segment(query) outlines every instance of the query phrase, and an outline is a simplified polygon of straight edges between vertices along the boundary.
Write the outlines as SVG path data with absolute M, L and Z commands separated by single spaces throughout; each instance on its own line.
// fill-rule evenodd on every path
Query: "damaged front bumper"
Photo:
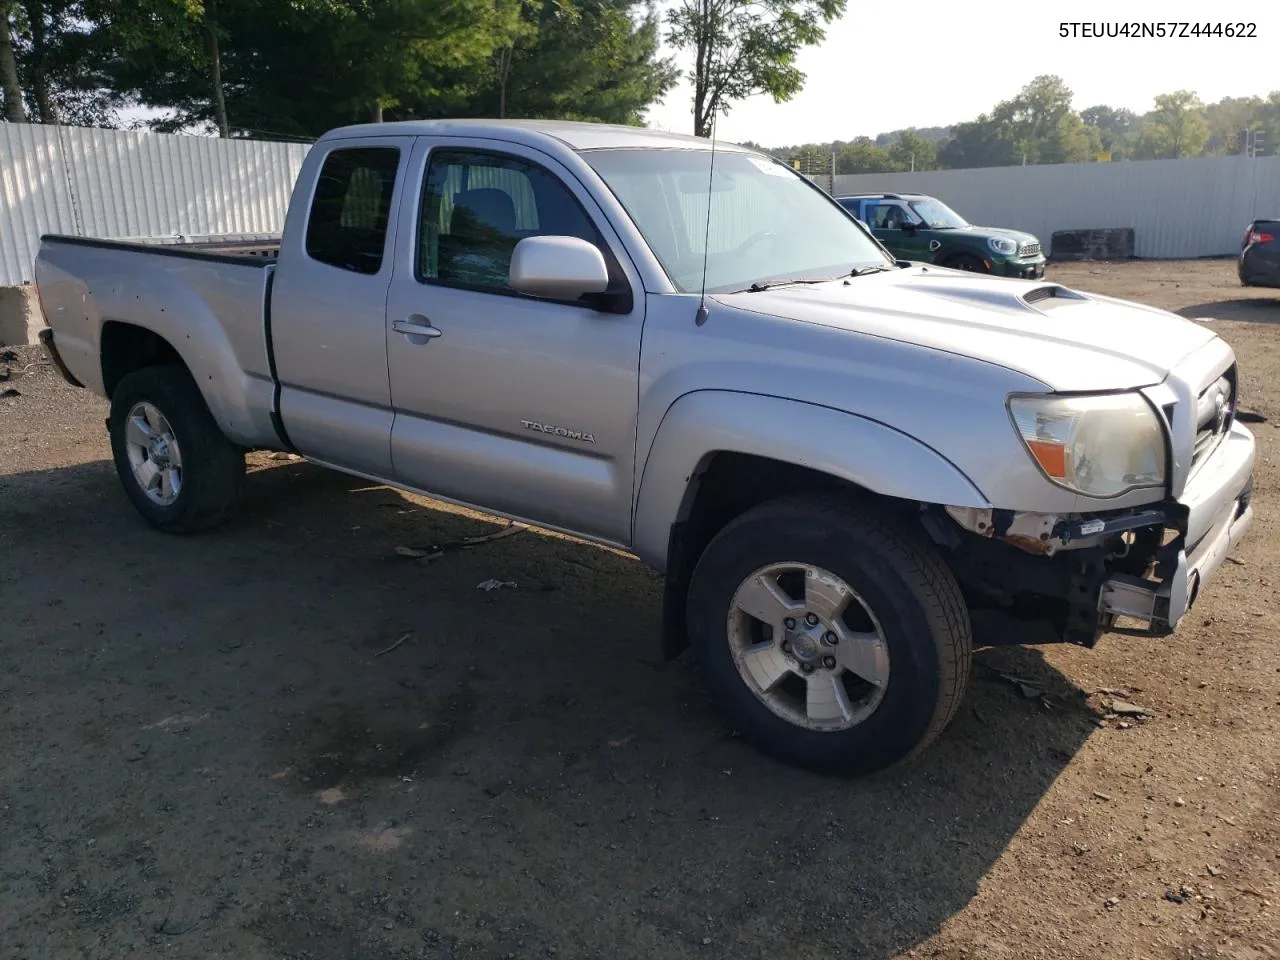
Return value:
M 944 508 L 954 523 L 981 539 L 961 538 L 950 544 L 954 572 L 988 603 L 974 613 L 975 635 L 981 626 L 998 638 L 995 643 L 1073 642 L 1091 647 L 1104 631 L 1156 636 L 1172 633 L 1251 525 L 1255 442 L 1250 431 L 1234 422 L 1211 455 L 1191 475 L 1180 497 L 1126 511 L 1078 516 L 950 507 Z M 1120 617 L 1139 621 L 1140 626 L 1130 628 L 1116 623 Z M 936 540 L 939 527 L 928 525 Z
M 1165 555 L 1161 560 L 1162 576 L 1158 581 L 1124 574 L 1113 575 L 1103 584 L 1099 598 L 1099 609 L 1105 616 L 1134 618 L 1147 624 L 1147 634 L 1162 635 L 1172 632 L 1198 599 L 1199 595 L 1250 528 L 1254 516 L 1252 498 L 1255 451 L 1253 435 L 1244 427 L 1235 423 L 1215 453 L 1190 480 L 1178 504 L 1184 514 L 1183 532 L 1163 548 Z

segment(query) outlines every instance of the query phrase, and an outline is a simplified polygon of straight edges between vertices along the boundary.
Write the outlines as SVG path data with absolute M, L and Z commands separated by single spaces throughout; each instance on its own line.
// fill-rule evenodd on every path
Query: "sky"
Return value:
M 824 44 L 803 51 L 797 65 L 808 75 L 804 90 L 788 103 L 776 104 L 766 95 L 739 102 L 718 123 L 717 136 L 732 141 L 750 140 L 770 147 L 850 139 L 908 127 L 943 126 L 970 119 L 1012 96 L 1038 74 L 1058 74 L 1073 91 L 1076 109 L 1102 104 L 1144 112 L 1153 108 L 1153 96 L 1179 89 L 1192 89 L 1207 103 L 1229 96 L 1263 95 L 1280 87 L 1276 53 L 1280 48 L 1280 1 L 1258 0 L 1213 3 L 1160 0 L 1043 2 L 957 3 L 952 0 L 916 0 L 909 4 L 867 0 L 849 0 L 845 17 L 829 26 Z M 1060 37 L 1060 22 L 1113 23 L 1118 21 L 1141 22 L 1256 23 L 1256 38 L 1078 39 Z M 691 134 L 691 87 L 683 81 L 646 115 L 650 127 Z M 680 56 L 676 65 L 688 70 L 692 58 Z

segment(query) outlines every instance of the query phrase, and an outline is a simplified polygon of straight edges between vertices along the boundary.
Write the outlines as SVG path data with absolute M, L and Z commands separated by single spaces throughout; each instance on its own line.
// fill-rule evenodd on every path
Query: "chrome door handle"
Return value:
M 434 327 L 426 318 L 415 317 L 407 319 L 393 321 L 392 330 L 410 337 L 423 338 L 422 343 L 441 336 L 442 331 Z

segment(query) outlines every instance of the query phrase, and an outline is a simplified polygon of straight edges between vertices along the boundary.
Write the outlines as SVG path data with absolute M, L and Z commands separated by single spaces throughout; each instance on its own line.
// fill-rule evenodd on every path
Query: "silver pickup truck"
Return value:
M 45 236 L 35 266 L 48 350 L 68 380 L 110 399 L 109 429 L 117 472 L 132 503 L 152 525 L 175 534 L 207 528 L 229 516 L 242 484 L 247 449 L 291 450 L 320 465 L 621 548 L 665 575 L 664 650 L 673 656 L 692 643 L 709 686 L 735 728 L 768 754 L 819 771 L 854 775 L 890 765 L 938 737 L 963 699 L 973 645 L 1066 642 L 1092 647 L 1104 632 L 1170 635 L 1250 523 L 1254 438 L 1234 417 L 1240 385 L 1233 351 L 1207 328 L 1168 313 L 1039 281 L 999 279 L 894 260 L 839 204 L 786 166 L 743 148 L 638 129 L 574 123 L 454 121 L 347 127 L 324 135 L 304 161 L 278 245 L 155 245 Z

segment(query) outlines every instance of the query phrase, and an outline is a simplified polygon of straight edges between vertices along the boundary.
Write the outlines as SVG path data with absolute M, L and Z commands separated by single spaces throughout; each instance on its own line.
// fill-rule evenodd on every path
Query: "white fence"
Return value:
M 1256 217 L 1280 218 L 1280 157 L 1249 158 L 1236 156 L 1168 160 L 1006 167 L 909 173 L 845 175 L 835 177 L 835 195 L 877 192 L 919 192 L 939 197 L 972 223 L 1018 229 L 1035 234 L 1049 251 L 1054 231 L 1117 228 L 1133 228 L 1136 256 L 1146 258 L 1189 258 L 1238 254 L 1245 226 Z
M 277 234 L 282 228 L 290 193 L 308 145 L 37 125 L 0 123 L 0 288 L 32 281 L 33 262 L 41 233 L 60 233 L 102 238 L 137 237 Z

